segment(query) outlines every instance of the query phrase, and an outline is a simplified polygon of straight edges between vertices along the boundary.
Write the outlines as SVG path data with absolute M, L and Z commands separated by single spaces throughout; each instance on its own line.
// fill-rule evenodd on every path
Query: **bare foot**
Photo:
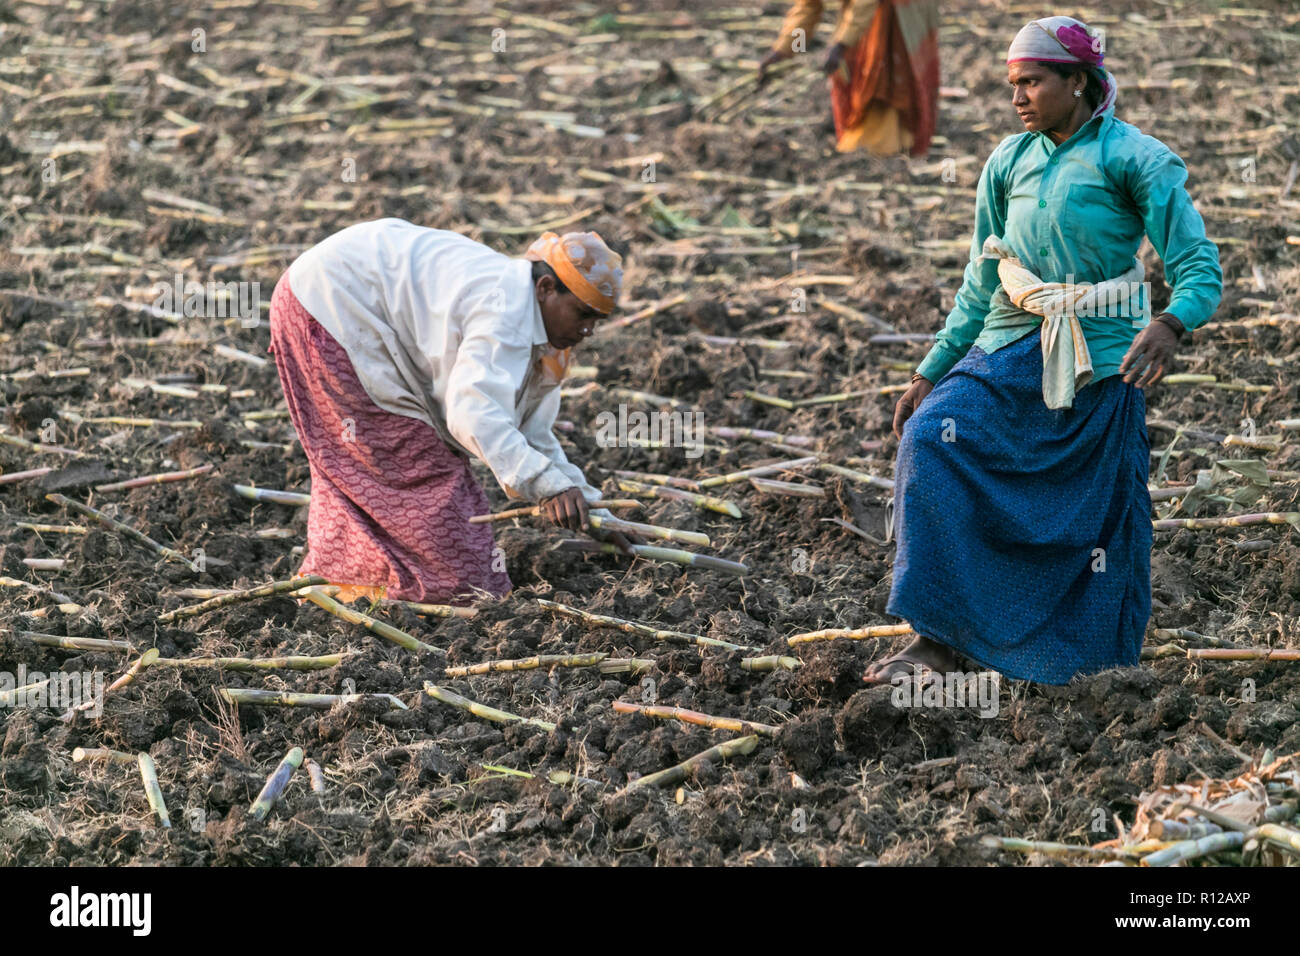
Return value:
M 910 645 L 899 653 L 872 664 L 865 673 L 863 681 L 870 684 L 890 684 L 897 676 L 911 676 L 918 667 L 927 668 L 937 672 L 944 672 L 954 670 L 958 662 L 955 653 L 947 646 L 919 635 Z

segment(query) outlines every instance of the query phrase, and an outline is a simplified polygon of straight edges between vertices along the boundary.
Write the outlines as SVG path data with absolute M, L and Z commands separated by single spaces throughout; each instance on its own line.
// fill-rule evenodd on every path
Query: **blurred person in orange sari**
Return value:
M 878 156 L 907 152 L 914 156 L 925 156 L 935 130 L 939 83 L 938 0 L 842 0 L 841 12 L 822 69 L 829 77 L 838 152 L 865 149 Z M 759 65 L 760 85 L 772 65 L 795 54 L 806 52 L 808 38 L 816 29 L 823 12 L 823 0 L 794 0 L 774 45 Z

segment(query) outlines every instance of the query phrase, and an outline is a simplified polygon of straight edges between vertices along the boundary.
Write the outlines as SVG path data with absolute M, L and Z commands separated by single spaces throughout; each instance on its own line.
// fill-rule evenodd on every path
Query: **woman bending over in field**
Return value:
M 470 455 L 486 463 L 509 496 L 536 499 L 554 524 L 577 530 L 587 525 L 588 503 L 600 495 L 568 460 L 551 430 L 559 410 L 561 386 L 572 352 L 616 306 L 622 279 L 621 259 L 594 233 L 544 234 L 521 259 L 508 257 L 457 233 L 420 227 L 397 218 L 352 225 L 298 257 L 276 286 L 270 310 L 271 345 L 293 423 L 310 464 L 312 482 L 306 557 L 298 573 L 322 575 L 344 587 L 344 601 L 363 595 L 443 604 L 482 591 L 501 596 L 512 587 L 488 526 L 467 520 L 488 511 L 488 500 L 469 469 Z M 622 536 L 608 536 L 626 550 Z

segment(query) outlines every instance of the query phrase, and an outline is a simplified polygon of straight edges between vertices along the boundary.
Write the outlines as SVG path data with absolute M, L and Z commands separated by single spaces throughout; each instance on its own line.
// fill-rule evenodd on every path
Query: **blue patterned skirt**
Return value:
M 1042 396 L 1040 335 L 1031 334 L 990 354 L 975 346 L 940 382 L 905 425 L 896 463 L 895 514 L 898 543 L 888 613 L 906 619 L 919 633 L 1009 677 L 1063 685 L 1075 675 L 1137 664 L 1150 611 L 1151 504 L 1148 491 L 1149 449 L 1143 392 L 1114 375 L 1082 388 L 1070 409 L 1048 410 Z

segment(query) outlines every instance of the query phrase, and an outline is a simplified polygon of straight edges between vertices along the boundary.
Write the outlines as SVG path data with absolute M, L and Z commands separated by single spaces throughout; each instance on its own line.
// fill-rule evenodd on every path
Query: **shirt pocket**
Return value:
M 1143 233 L 1141 220 L 1125 200 L 1105 184 L 1092 182 L 1079 182 L 1067 185 L 1064 197 L 1065 206 L 1062 217 L 1066 225 L 1068 238 L 1082 248 L 1128 244 Z

